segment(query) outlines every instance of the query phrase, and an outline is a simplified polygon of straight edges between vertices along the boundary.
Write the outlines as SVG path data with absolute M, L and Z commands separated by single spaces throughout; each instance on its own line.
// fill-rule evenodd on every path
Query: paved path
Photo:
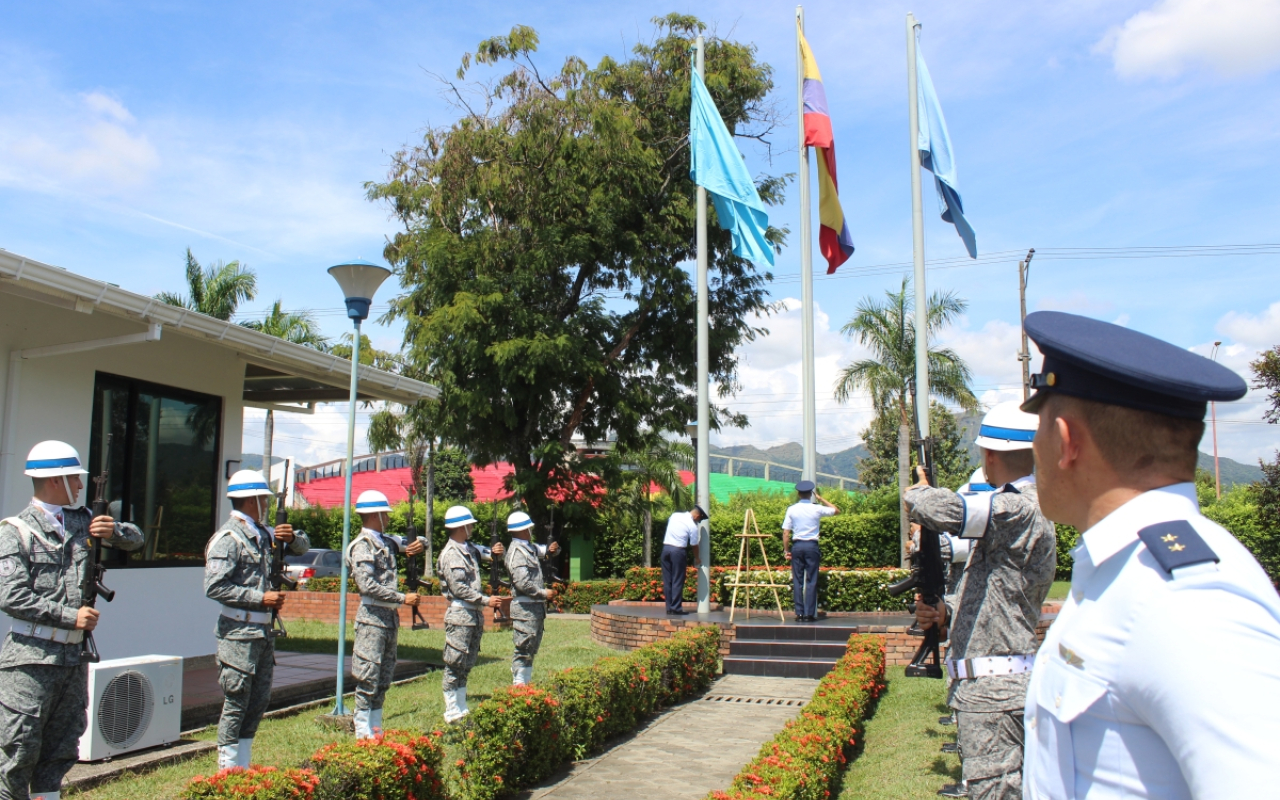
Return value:
M 720 678 L 702 698 L 684 704 L 655 717 L 636 734 L 594 760 L 575 763 L 568 775 L 553 784 L 522 795 L 533 800 L 594 800 L 598 798 L 643 798 L 647 800 L 699 800 L 712 790 L 726 788 L 734 776 L 787 721 L 796 716 L 817 685 L 817 680 L 770 678 L 733 675 Z

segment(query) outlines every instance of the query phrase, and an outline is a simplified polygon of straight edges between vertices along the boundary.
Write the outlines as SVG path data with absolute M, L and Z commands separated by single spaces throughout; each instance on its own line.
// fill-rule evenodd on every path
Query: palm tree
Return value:
M 328 339 L 320 333 L 319 327 L 307 312 L 285 312 L 282 308 L 282 301 L 277 299 L 268 313 L 262 320 L 252 320 L 239 323 L 244 327 L 294 343 L 323 350 L 327 347 Z M 271 477 L 274 425 L 273 411 L 267 408 L 264 432 L 263 472 L 269 484 Z M 191 265 L 194 261 L 188 249 L 188 276 L 190 280 L 192 274 Z M 287 475 L 282 481 L 282 488 L 287 485 Z
M 871 395 L 876 416 L 882 418 L 895 413 L 899 420 L 898 472 L 900 490 L 908 483 L 911 397 L 916 368 L 916 334 L 913 310 L 915 301 L 906 276 L 898 292 L 886 291 L 887 303 L 868 297 L 861 301 L 854 316 L 842 327 L 842 333 L 872 350 L 872 357 L 844 366 L 835 388 L 836 400 L 846 403 L 857 389 L 865 388 Z M 971 373 L 964 361 L 951 349 L 930 347 L 928 351 L 929 393 L 972 411 L 977 410 L 978 402 L 969 386 Z M 926 342 L 935 341 L 937 332 L 951 324 L 968 306 L 952 292 L 935 292 L 927 301 Z M 904 509 L 900 515 L 900 562 L 906 565 L 906 544 L 909 534 L 909 523 Z M 918 398 L 927 406 L 930 398 Z
M 900 292 L 886 291 L 887 303 L 864 297 L 854 316 L 841 328 L 842 333 L 868 347 L 873 356 L 844 366 L 835 388 L 836 399 L 843 403 L 848 401 L 856 390 L 865 388 L 871 395 L 875 412 L 880 415 L 896 412 L 903 424 L 910 422 L 911 387 L 916 371 L 914 300 L 908 278 L 904 277 Z M 950 349 L 930 346 L 928 351 L 930 392 L 940 398 L 950 401 L 969 411 L 978 410 L 978 401 L 969 387 L 971 372 L 959 355 Z M 967 302 L 957 297 L 954 292 L 935 292 L 929 299 L 927 314 L 927 338 L 932 343 L 939 331 L 948 326 L 967 309 Z
M 189 295 L 162 291 L 155 298 L 167 304 L 189 309 L 225 321 L 230 320 L 241 302 L 254 299 L 256 295 L 256 274 L 236 260 L 225 264 L 220 261 L 215 265 L 203 269 L 188 247 L 186 253 L 186 276 Z
M 630 468 L 628 472 L 636 503 L 642 506 L 644 541 L 643 559 L 645 568 L 652 567 L 652 487 L 656 486 L 671 497 L 674 510 L 684 508 L 692 502 L 692 496 L 680 477 L 680 465 L 690 463 L 696 457 L 693 448 L 687 443 L 656 437 L 650 446 L 618 453 L 616 457 Z

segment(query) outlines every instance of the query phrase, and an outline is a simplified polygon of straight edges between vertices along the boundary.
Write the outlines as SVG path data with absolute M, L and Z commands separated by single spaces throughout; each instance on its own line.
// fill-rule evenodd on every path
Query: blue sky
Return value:
M 901 269 L 865 270 L 911 260 L 904 15 L 910 9 L 924 24 L 922 44 L 949 124 L 965 203 L 984 260 L 930 273 L 929 288 L 954 289 L 970 303 L 969 314 L 944 338 L 971 361 L 984 402 L 1013 397 L 1017 379 L 1017 254 L 1036 247 L 1028 303 L 1118 321 L 1202 352 L 1222 339 L 1222 360 L 1241 371 L 1260 348 L 1280 343 L 1280 284 L 1274 279 L 1276 256 L 1054 260 L 1054 249 L 1280 243 L 1280 204 L 1273 186 L 1280 158 L 1280 0 L 1134 0 L 1012 4 L 977 2 L 808 3 L 808 38 L 823 73 L 836 135 L 843 201 L 858 251 L 835 278 L 817 280 L 820 451 L 852 446 L 870 414 L 865 400 L 837 407 L 829 393 L 839 366 L 862 353 L 837 333 L 860 299 L 896 285 Z M 716 34 L 754 43 L 775 72 L 775 101 L 786 118 L 775 133 L 772 162 L 750 142 L 742 146 L 756 173 L 796 172 L 794 4 L 777 2 L 631 3 L 82 3 L 8 3 L 0 8 L 0 247 L 146 293 L 181 288 L 182 253 L 188 245 L 202 261 L 241 259 L 259 272 L 260 295 L 246 310 L 254 315 L 282 296 L 287 307 L 314 309 L 330 335 L 346 331 L 325 266 L 351 256 L 377 257 L 394 226 L 384 209 L 364 201 L 362 183 L 383 177 L 392 151 L 457 116 L 432 74 L 449 75 L 480 39 L 526 23 L 541 34 L 541 63 L 552 69 L 567 56 L 619 56 L 652 33 L 649 18 L 672 10 L 697 14 Z M 752 429 L 724 434 L 719 441 L 773 443 L 799 439 L 798 312 L 798 201 L 795 190 L 773 217 L 794 232 L 778 263 L 773 295 L 788 308 L 765 323 L 773 335 L 746 349 L 738 406 L 753 417 Z M 1268 455 L 1280 444 L 1280 429 L 1260 425 L 1259 397 L 1219 409 L 1221 450 L 1242 461 Z M 303 461 L 334 457 L 343 450 L 340 406 L 311 418 L 278 422 L 278 445 Z M 936 201 L 926 182 L 927 249 L 930 260 L 962 256 L 961 241 L 937 217 Z M 374 330 L 381 347 L 398 346 L 397 330 Z M 261 447 L 253 422 L 244 434 L 247 451 Z

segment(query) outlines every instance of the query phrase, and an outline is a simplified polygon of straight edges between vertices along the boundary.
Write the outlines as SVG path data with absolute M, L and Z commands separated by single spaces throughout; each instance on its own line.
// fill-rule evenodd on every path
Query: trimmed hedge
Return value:
M 894 598 L 887 593 L 887 586 L 903 579 L 909 574 L 907 570 L 895 568 L 863 569 L 851 570 L 838 567 L 824 567 L 819 570 L 818 589 L 818 605 L 827 611 L 846 612 L 901 611 L 905 609 L 906 597 Z M 661 570 L 657 568 L 637 568 L 627 570 L 623 593 L 624 599 L 638 601 L 663 601 Z M 714 593 L 718 602 L 728 607 L 733 589 L 726 584 L 732 583 L 737 569 L 733 567 L 712 567 L 711 572 Z M 780 584 L 779 596 L 784 610 L 793 609 L 790 567 L 778 567 L 773 570 L 775 582 Z M 768 588 L 739 589 L 739 605 L 745 605 L 744 593 L 751 591 L 751 606 L 761 608 L 775 607 L 772 593 Z M 696 570 L 689 568 L 682 600 L 692 602 L 696 600 Z M 763 568 L 744 573 L 744 582 L 762 582 L 766 576 Z
M 567 760 L 581 757 L 598 749 L 608 739 L 631 730 L 648 714 L 687 698 L 709 686 L 719 668 L 719 629 L 700 626 L 618 657 L 606 657 L 593 664 L 556 673 L 537 686 L 503 687 L 477 706 L 463 720 L 450 728 L 449 738 L 457 743 L 457 758 L 450 766 L 450 795 L 457 800 L 487 800 L 531 786 L 560 767 Z
M 262 766 L 252 766 L 247 769 L 236 767 L 224 769 L 211 776 L 197 776 L 190 781 L 180 796 L 184 800 L 290 800 L 309 800 L 314 797 L 319 780 L 312 770 L 302 769 L 280 770 L 274 767 Z
M 563 613 L 590 613 L 591 606 L 597 604 L 606 604 L 610 601 L 623 598 L 624 581 L 616 579 L 573 582 L 565 584 L 558 584 L 553 587 L 558 594 L 551 604 L 556 611 Z
M 339 589 L 340 577 L 326 577 L 312 578 L 299 590 L 326 593 L 337 593 Z M 439 579 L 434 577 L 429 579 L 429 587 L 416 589 L 417 593 L 423 596 L 439 596 L 441 592 Z M 398 580 L 397 589 L 407 594 L 408 590 L 402 575 Z M 358 591 L 352 578 L 348 577 L 348 583 L 349 591 L 353 593 Z
M 850 638 L 847 653 L 820 682 L 812 699 L 797 718 L 790 721 L 779 734 L 763 745 L 758 755 L 739 772 L 727 791 L 713 791 L 706 800 L 757 800 L 763 796 L 778 800 L 821 800 L 830 797 L 830 790 L 862 731 L 863 722 L 885 686 L 885 655 L 883 638 L 871 635 L 855 635 Z

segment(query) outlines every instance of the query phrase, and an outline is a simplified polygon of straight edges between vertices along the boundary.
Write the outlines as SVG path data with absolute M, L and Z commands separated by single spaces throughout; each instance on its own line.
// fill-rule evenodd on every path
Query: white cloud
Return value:
M 1217 331 L 1233 340 L 1249 345 L 1258 350 L 1269 348 L 1280 343 L 1280 302 L 1276 302 L 1263 312 L 1256 315 L 1234 312 L 1226 313 L 1215 327 Z
M 100 92 L 93 92 L 83 95 L 84 103 L 94 111 L 122 123 L 134 123 L 134 117 L 118 99 L 109 96 Z
M 1160 0 L 1154 6 L 1136 14 L 1108 33 L 1094 50 L 1112 54 L 1117 74 L 1126 79 L 1173 78 L 1195 67 L 1209 67 L 1221 75 L 1230 77 L 1261 74 L 1280 66 L 1280 0 Z

